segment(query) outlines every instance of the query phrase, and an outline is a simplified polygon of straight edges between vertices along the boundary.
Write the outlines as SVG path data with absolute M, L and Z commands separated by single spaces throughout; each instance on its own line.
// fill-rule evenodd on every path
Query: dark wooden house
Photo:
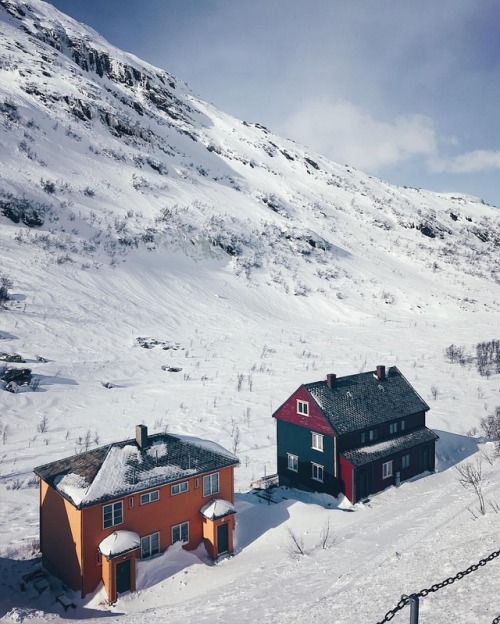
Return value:
M 374 493 L 435 468 L 435 443 L 439 436 L 425 426 L 425 416 L 429 407 L 395 366 L 386 370 L 384 366 L 377 366 L 377 370 L 338 378 L 333 374 L 326 375 L 326 380 L 301 385 L 273 415 L 277 422 L 277 457 L 279 484 L 336 495 L 343 492 L 353 504 Z

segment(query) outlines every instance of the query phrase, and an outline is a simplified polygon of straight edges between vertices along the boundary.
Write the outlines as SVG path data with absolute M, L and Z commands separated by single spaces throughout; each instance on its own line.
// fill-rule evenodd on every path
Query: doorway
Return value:
M 116 585 L 118 594 L 123 592 L 130 591 L 131 587 L 131 559 L 128 559 L 122 562 L 116 564 Z
M 217 528 L 217 554 L 218 556 L 222 554 L 227 553 L 229 548 L 229 542 L 228 523 L 227 522 L 220 524 Z

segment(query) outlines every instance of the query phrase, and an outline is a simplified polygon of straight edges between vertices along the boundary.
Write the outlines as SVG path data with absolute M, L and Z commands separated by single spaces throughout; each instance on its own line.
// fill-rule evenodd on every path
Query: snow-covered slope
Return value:
M 96 33 L 39 1 L 0 0 L 0 275 L 12 279 L 11 300 L 0 313 L 0 352 L 21 355 L 35 377 L 15 395 L 0 388 L 0 556 L 0 613 L 20 617 L 27 608 L 61 613 L 50 599 L 16 593 L 18 575 L 38 533 L 37 495 L 31 477 L 32 467 L 89 447 L 131 437 L 135 424 L 209 438 L 238 453 L 242 466 L 237 470 L 239 555 L 215 568 L 169 552 L 172 576 L 159 585 L 154 566 L 144 567 L 143 593 L 116 605 L 134 621 L 153 619 L 179 623 L 203 619 L 197 607 L 214 590 L 218 598 L 203 620 L 232 622 L 236 608 L 242 621 L 316 621 L 333 612 L 338 622 L 374 621 L 397 602 L 400 592 L 417 590 L 473 563 L 498 545 L 494 508 L 475 522 L 467 507 L 474 507 L 474 498 L 459 486 L 452 466 L 484 448 L 478 423 L 500 403 L 499 373 L 481 377 L 472 359 L 462 366 L 445 360 L 444 350 L 452 343 L 472 352 L 475 343 L 499 338 L 499 211 L 470 197 L 393 187 L 344 165 L 334 164 L 294 143 L 275 136 L 259 124 L 236 120 L 201 100 L 179 79 L 111 46 Z M 376 364 L 397 365 L 431 406 L 428 423 L 440 436 L 438 474 L 383 493 L 351 514 L 321 505 L 323 499 L 293 502 L 296 493 L 276 505 L 261 505 L 246 493 L 252 480 L 275 471 L 275 436 L 271 413 L 300 383 L 374 368 Z M 479 599 L 460 620 L 453 611 L 457 593 L 442 599 L 436 622 L 476 622 L 475 614 L 497 616 L 490 596 L 500 580 L 497 562 L 473 589 Z M 287 524 L 304 534 L 311 555 L 297 562 L 289 559 Z M 500 501 L 498 464 L 484 462 L 488 499 Z M 333 549 L 312 551 L 327 517 L 338 539 Z M 176 605 L 162 611 L 166 593 Z M 469 604 L 465 578 L 462 605 Z

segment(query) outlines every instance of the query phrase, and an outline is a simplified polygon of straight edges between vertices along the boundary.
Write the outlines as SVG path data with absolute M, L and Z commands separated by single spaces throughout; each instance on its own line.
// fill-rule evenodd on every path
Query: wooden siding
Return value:
M 98 548 L 101 541 L 116 530 L 127 530 L 136 532 L 141 538 L 159 531 L 161 552 L 171 545 L 171 532 L 172 526 L 189 521 L 189 542 L 185 545 L 185 549 L 195 549 L 203 540 L 203 518 L 200 513 L 201 507 L 213 498 L 221 498 L 234 503 L 234 466 L 219 469 L 219 493 L 203 497 L 203 475 L 192 477 L 85 508 L 79 511 L 51 487 L 41 480 L 41 550 L 49 568 L 73 588 L 81 591 L 83 596 L 94 590 L 102 579 L 103 571 L 102 563 L 98 561 Z M 103 505 L 123 500 L 123 523 L 103 529 Z M 160 492 L 159 500 L 142 505 L 139 500 L 142 493 L 155 490 Z M 171 495 L 171 486 L 182 481 L 189 482 L 189 491 L 175 495 Z M 108 579 L 108 585 L 113 593 L 113 582 Z M 107 574 L 113 570 L 113 566 L 106 566 Z
M 401 426 L 401 421 L 405 420 L 405 427 L 404 431 L 408 432 L 415 429 L 420 428 L 425 426 L 425 412 L 420 412 L 415 414 L 377 425 L 373 425 L 356 432 L 339 436 L 338 441 L 338 449 L 340 453 L 355 448 L 368 445 L 371 443 L 375 444 L 390 438 L 402 433 Z M 377 439 L 371 442 L 369 439 L 369 432 L 372 428 L 377 430 Z M 390 434 L 390 423 L 397 422 L 398 426 L 397 434 Z M 364 431 L 366 435 L 366 442 L 361 444 L 361 434 Z
M 273 415 L 277 420 L 294 424 L 300 427 L 304 427 L 322 434 L 332 436 L 334 433 L 315 401 L 311 396 L 304 386 L 300 386 L 292 395 Z M 305 416 L 297 413 L 297 400 L 306 401 L 309 405 L 309 415 Z
M 323 452 L 312 448 L 312 432 L 321 433 L 316 430 L 278 419 L 277 426 L 277 437 L 278 471 L 280 485 L 301 488 L 314 491 L 323 492 L 336 496 L 339 491 L 339 481 L 334 476 L 334 441 L 332 435 L 323 435 Z M 324 478 L 322 483 L 312 479 L 312 462 L 324 466 Z M 298 456 L 298 473 L 288 469 L 288 453 Z

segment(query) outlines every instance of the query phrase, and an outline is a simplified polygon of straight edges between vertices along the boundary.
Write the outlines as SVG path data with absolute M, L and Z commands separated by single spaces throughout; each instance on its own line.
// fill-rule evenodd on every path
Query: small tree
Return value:
M 468 462 L 455 468 L 458 474 L 459 483 L 466 489 L 472 489 L 475 493 L 478 499 L 479 505 L 479 511 L 483 516 L 485 513 L 485 502 L 482 490 L 483 481 L 482 464 L 481 459 L 476 459 L 475 463 L 471 462 Z
M 290 526 L 287 525 L 286 528 L 290 541 L 289 553 L 292 557 L 303 556 L 306 554 L 305 551 L 303 538 L 296 535 Z
M 13 284 L 11 280 L 6 276 L 0 274 L 0 305 L 1 305 L 10 299 L 8 289 L 12 288 Z
M 481 419 L 481 427 L 486 437 L 493 439 L 495 443 L 495 454 L 500 457 L 500 405 L 496 406 L 494 414 L 493 414 Z

